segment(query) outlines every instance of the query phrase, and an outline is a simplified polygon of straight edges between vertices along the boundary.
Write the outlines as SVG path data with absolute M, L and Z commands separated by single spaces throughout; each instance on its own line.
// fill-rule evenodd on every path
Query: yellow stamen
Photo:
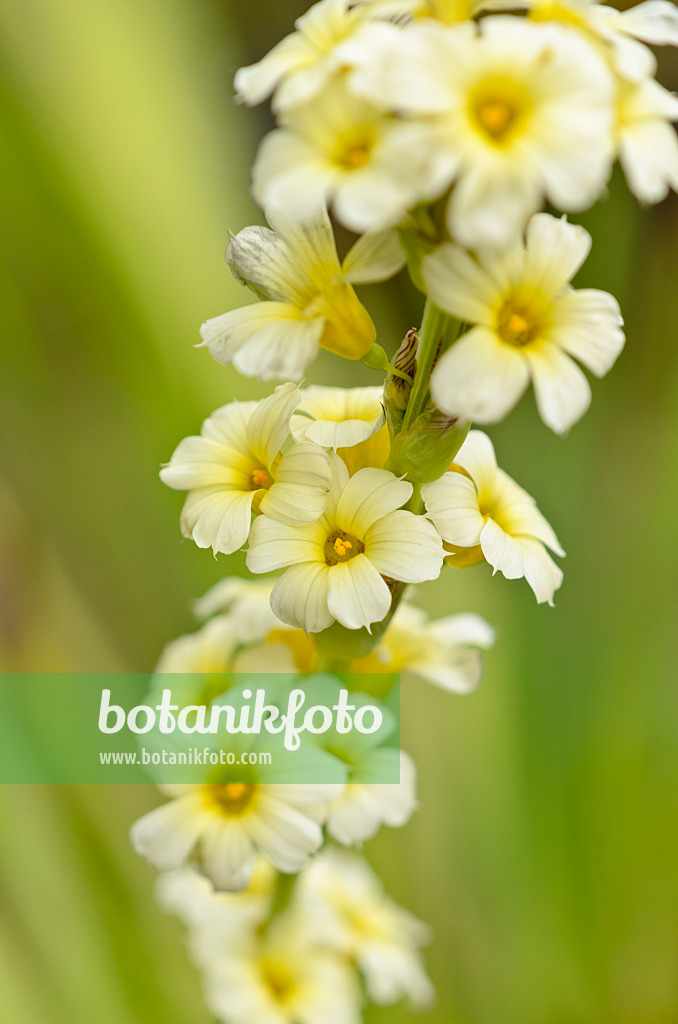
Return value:
M 327 538 L 325 544 L 325 558 L 327 566 L 333 566 L 346 561 L 355 556 L 363 553 L 365 549 L 365 544 L 359 539 L 352 535 L 348 535 L 345 531 L 336 528 Z
M 514 121 L 515 117 L 515 111 L 506 103 L 500 100 L 487 102 L 481 105 L 477 112 L 477 116 L 480 123 L 493 138 L 498 138 L 502 136 Z
M 244 813 L 253 800 L 257 787 L 256 785 L 238 782 L 223 784 L 209 784 L 204 787 L 205 797 L 209 805 L 223 815 L 229 817 L 238 816 Z
M 250 476 L 251 480 L 252 489 L 270 488 L 272 481 L 270 476 L 264 468 L 260 468 L 252 471 Z
M 369 156 L 369 147 L 364 144 L 354 146 L 348 149 L 340 156 L 339 161 L 342 165 L 348 169 L 358 169 L 364 166 L 368 162 Z
M 346 554 L 347 550 L 352 549 L 353 545 L 350 540 L 337 537 L 334 542 L 334 549 L 337 554 L 342 557 Z
M 520 334 L 524 332 L 528 329 L 528 321 L 523 317 L 517 313 L 513 313 L 509 317 L 506 323 L 506 332 L 514 334 Z

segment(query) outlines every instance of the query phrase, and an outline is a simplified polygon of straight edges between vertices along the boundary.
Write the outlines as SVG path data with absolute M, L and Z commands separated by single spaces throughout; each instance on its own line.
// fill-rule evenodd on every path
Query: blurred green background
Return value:
M 427 956 L 440 1002 L 421 1019 L 436 1024 L 669 1024 L 678 1022 L 678 696 L 676 685 L 678 425 L 678 203 L 674 197 L 655 210 L 639 210 L 616 176 L 607 198 L 584 220 L 595 235 L 594 252 L 577 283 L 610 289 L 622 300 L 629 345 L 609 379 L 595 383 L 593 409 L 564 441 L 541 426 L 530 397 L 493 434 L 501 464 L 538 498 L 567 550 L 566 579 L 555 610 L 536 606 L 527 585 L 491 577 L 485 567 L 446 575 L 417 596 L 433 613 L 470 609 L 485 614 L 500 633 L 478 693 L 455 698 L 410 680 L 403 689 L 404 742 L 419 764 L 421 809 L 405 830 L 384 830 L 366 849 L 394 895 L 435 927 L 436 939 Z M 265 393 L 193 348 L 201 320 L 248 300 L 222 263 L 227 232 L 259 219 L 247 193 L 248 170 L 269 116 L 231 103 L 231 73 L 266 52 L 306 6 L 297 0 L 0 0 L 3 246 L 0 303 L 4 333 L 0 382 L 0 656 L 4 670 L 150 670 L 164 642 L 191 627 L 190 601 L 227 572 L 242 571 L 241 558 L 215 560 L 179 538 L 180 496 L 161 487 L 156 468 L 213 408 L 232 398 Z M 181 927 L 152 903 L 153 871 L 132 854 L 126 835 L 131 821 L 158 801 L 151 788 L 4 787 L 0 815 L 0 1020 L 19 1024 L 205 1024 L 197 975 L 186 959 Z M 364 293 L 388 349 L 420 316 L 412 289 L 390 285 Z M 377 382 L 368 370 L 324 355 L 312 368 L 308 381 Z M 398 1024 L 412 1019 L 406 1008 L 368 1012 L 368 1021 Z M 663 58 L 663 83 L 678 87 L 678 64 Z

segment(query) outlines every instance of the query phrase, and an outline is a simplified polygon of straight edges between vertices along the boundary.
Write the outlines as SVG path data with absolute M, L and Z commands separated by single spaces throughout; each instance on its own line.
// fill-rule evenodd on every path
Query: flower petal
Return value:
M 335 515 L 338 527 L 359 538 L 363 538 L 368 528 L 379 519 L 399 508 L 409 500 L 413 491 L 412 483 L 400 480 L 387 470 L 366 467 L 355 473 L 347 483 L 339 500 Z
M 653 44 L 678 46 L 678 9 L 675 4 L 664 0 L 647 0 L 645 2 L 619 13 L 619 17 L 615 19 L 618 27 L 633 36 L 647 43 Z
M 406 256 L 399 239 L 397 231 L 389 230 L 384 232 L 373 232 L 364 234 L 350 249 L 342 264 L 342 273 L 345 279 L 352 284 L 369 284 L 388 280 L 396 274 L 405 266 Z
M 498 470 L 496 456 L 492 442 L 486 434 L 479 430 L 471 430 L 464 441 L 454 461 L 468 473 L 476 486 L 479 503 L 486 503 L 494 492 Z
M 421 495 L 429 516 L 443 540 L 456 546 L 471 547 L 479 543 L 484 521 L 479 509 L 477 489 L 473 481 L 461 473 L 448 472 L 435 482 L 422 486 Z
M 243 490 L 249 486 L 247 453 L 227 448 L 221 443 L 205 437 L 191 436 L 182 440 L 175 450 L 168 464 L 160 470 L 160 479 L 169 487 L 179 490 L 187 490 L 214 485 L 223 485 L 224 490 Z
M 522 396 L 529 382 L 529 370 L 523 355 L 516 348 L 502 343 L 494 333 L 483 327 L 476 327 L 460 338 L 442 357 L 434 369 L 431 378 L 431 391 L 434 402 L 443 412 L 484 423 L 495 423 L 504 418 Z
M 459 246 L 449 243 L 440 246 L 422 261 L 422 273 L 430 297 L 438 306 L 449 314 L 470 323 L 490 325 L 493 321 L 493 311 L 500 294 L 498 284 L 481 265 Z
M 326 509 L 330 487 L 330 468 L 327 453 L 319 446 L 309 442 L 301 442 L 296 444 L 285 453 L 275 473 L 275 482 L 260 502 L 260 511 L 278 521 L 292 525 L 307 525 L 317 521 Z
M 584 374 L 568 355 L 550 341 L 537 348 L 525 345 L 525 356 L 529 363 L 534 386 L 536 400 L 539 413 L 544 423 L 556 433 L 561 434 L 566 431 L 583 416 L 591 401 L 591 392 L 589 384 Z
M 301 393 L 297 385 L 288 383 L 277 387 L 272 395 L 258 403 L 249 423 L 248 430 L 249 445 L 254 455 L 260 460 L 263 467 L 271 467 L 283 444 L 289 435 L 289 424 L 292 413 L 301 401 Z
M 331 614 L 348 629 L 368 628 L 373 622 L 382 620 L 389 611 L 391 604 L 391 594 L 387 585 L 365 554 L 360 554 L 346 562 L 331 567 L 329 572 L 328 605 Z
M 526 578 L 539 603 L 547 602 L 553 605 L 553 595 L 563 581 L 563 571 L 556 565 L 540 542 L 528 537 L 509 537 L 493 520 L 488 520 L 481 536 L 481 546 L 486 559 L 495 571 L 499 571 L 508 579 Z
M 135 822 L 131 829 L 130 835 L 132 844 L 137 853 L 145 857 L 157 870 L 170 871 L 181 866 L 197 842 L 205 826 L 210 821 L 210 816 L 198 794 L 192 793 L 186 796 L 176 799 L 150 812 Z
M 248 569 L 254 573 L 268 572 L 298 563 L 311 562 L 321 562 L 325 564 L 324 544 L 326 539 L 326 533 L 319 524 L 297 527 L 279 523 L 264 514 L 255 519 L 250 532 L 250 543 L 246 561 Z
M 317 354 L 318 342 L 324 328 L 324 318 L 303 320 L 295 305 L 275 302 L 264 302 L 244 307 L 205 321 L 200 330 L 204 345 L 208 347 L 213 358 L 225 365 L 233 363 L 240 372 L 266 380 L 271 378 L 296 380 L 300 379 L 306 367 Z
M 215 553 L 231 554 L 243 546 L 250 532 L 252 503 L 255 491 L 227 491 L 222 487 L 212 486 L 199 488 L 189 492 L 183 507 L 180 520 L 182 534 L 186 537 L 191 537 L 200 549 L 212 547 Z
M 557 300 L 552 313 L 553 325 L 550 334 L 551 340 L 571 356 L 576 358 L 599 378 L 609 371 L 623 348 L 625 341 L 620 311 L 616 299 L 607 292 L 594 289 L 581 289 L 567 292 Z
M 244 890 L 249 885 L 254 865 L 254 852 L 250 839 L 237 821 L 231 821 L 215 817 L 203 834 L 201 842 L 201 859 L 204 872 L 211 880 L 218 891 L 237 892 Z
M 318 632 L 332 624 L 334 617 L 328 608 L 329 567 L 323 562 L 311 562 L 291 566 L 276 583 L 271 594 L 271 606 L 275 615 L 289 625 L 304 629 L 307 633 Z
M 531 285 L 539 289 L 548 297 L 555 296 L 565 288 L 583 264 L 590 251 L 591 245 L 591 236 L 583 227 L 571 224 L 564 218 L 559 219 L 545 213 L 538 213 L 531 218 L 527 227 L 526 238 L 527 257 L 525 267 L 525 275 Z
M 442 566 L 444 553 L 440 537 L 433 524 L 423 517 L 404 510 L 398 510 L 379 520 L 370 527 L 365 536 L 365 553 L 378 572 L 388 577 L 407 583 L 416 583 L 439 578 Z

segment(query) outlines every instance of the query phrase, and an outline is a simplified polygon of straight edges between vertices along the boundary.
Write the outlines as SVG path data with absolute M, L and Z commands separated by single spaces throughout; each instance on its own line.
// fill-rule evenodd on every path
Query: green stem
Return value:
M 409 397 L 407 408 L 402 422 L 401 431 L 407 430 L 412 423 L 425 407 L 429 392 L 429 379 L 440 340 L 445 332 L 449 318 L 427 298 L 424 312 L 417 351 L 417 369 L 413 387 Z

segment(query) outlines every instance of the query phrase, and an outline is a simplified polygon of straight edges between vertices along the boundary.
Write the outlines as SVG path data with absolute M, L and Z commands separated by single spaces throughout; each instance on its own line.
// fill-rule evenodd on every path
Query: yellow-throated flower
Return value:
M 253 168 L 253 193 L 260 206 L 274 205 L 299 218 L 310 205 L 331 203 L 334 214 L 347 227 L 359 233 L 387 228 L 398 224 L 420 199 L 431 195 L 428 154 L 423 145 L 427 132 L 424 125 L 399 119 L 386 112 L 383 104 L 374 104 L 353 92 L 344 78 L 334 82 L 310 103 L 286 112 L 280 119 L 280 127 L 268 134 L 261 143 Z M 366 38 L 371 47 L 371 33 Z
M 181 515 L 181 528 L 184 536 L 192 538 L 198 546 L 229 554 L 243 546 L 249 534 L 253 509 L 290 524 L 307 524 L 316 520 L 324 510 L 329 492 L 330 472 L 328 457 L 324 450 L 310 442 L 297 443 L 281 455 L 281 449 L 289 434 L 290 417 L 301 399 L 298 387 L 292 384 L 278 386 L 273 395 L 259 402 L 234 402 L 216 411 L 203 424 L 200 435 L 184 438 L 160 474 L 164 483 L 175 489 L 189 491 Z
M 390 437 L 385 421 L 382 387 L 335 388 L 322 386 L 312 386 L 302 390 L 302 400 L 289 425 L 296 441 L 312 441 L 339 454 L 352 476 L 358 469 L 370 466 L 382 469 L 390 451 Z
M 347 852 L 327 848 L 317 856 L 300 877 L 298 901 L 302 912 L 316 930 L 318 941 L 342 953 L 356 963 L 364 977 L 369 997 L 379 1005 L 389 1005 L 405 997 L 413 1007 L 425 1008 L 433 1001 L 435 992 L 423 966 L 420 949 L 430 938 L 430 929 L 390 898 L 384 891 L 382 884 L 365 860 Z
M 401 508 L 410 498 L 413 487 L 387 471 L 373 468 L 362 469 L 349 479 L 347 468 L 339 457 L 331 453 L 332 486 L 326 511 L 317 522 L 307 527 L 286 526 L 264 515 L 253 524 L 247 560 L 248 569 L 256 574 L 288 567 L 272 591 L 271 604 L 274 612 L 281 620 L 310 632 L 317 632 L 337 621 L 349 629 L 357 629 L 384 618 L 391 606 L 391 592 L 385 578 L 410 583 L 438 578 L 444 554 L 439 536 L 427 520 Z
M 324 204 L 308 215 L 313 206 L 308 195 L 299 221 L 267 209 L 267 218 L 273 229 L 260 226 L 247 227 L 232 238 L 225 256 L 236 278 L 251 288 L 265 302 L 240 308 L 205 321 L 200 332 L 204 343 L 218 363 L 233 364 L 242 374 L 267 378 L 298 380 L 321 347 L 349 359 L 362 359 L 374 342 L 377 334 L 370 316 L 355 294 L 352 284 L 365 284 L 388 279 L 403 266 L 405 257 L 394 233 L 364 236 L 352 247 L 343 263 L 339 262 L 331 224 Z
M 678 192 L 678 139 L 671 121 L 678 121 L 678 98 L 649 76 L 636 82 L 620 81 L 619 87 L 617 131 L 620 162 L 630 189 L 640 200 L 650 203 L 661 202 L 671 189 Z
M 554 593 L 562 584 L 563 574 L 546 550 L 546 546 L 560 556 L 565 554 L 552 528 L 537 507 L 535 500 L 498 466 L 491 441 L 483 432 L 472 430 L 455 459 L 452 469 L 436 481 L 422 487 L 422 495 L 429 515 L 451 553 L 448 557 L 450 564 L 464 566 L 485 560 L 508 579 L 526 578 L 539 603 L 547 602 L 552 606 Z
M 423 262 L 423 272 L 432 300 L 449 314 L 476 325 L 443 354 L 431 377 L 431 391 L 436 405 L 446 413 L 486 424 L 500 421 L 516 404 L 532 379 L 538 410 L 544 422 L 557 433 L 563 433 L 577 421 L 590 405 L 590 384 L 572 358 L 576 358 L 598 377 L 609 371 L 625 342 L 618 302 L 608 293 L 592 289 L 573 290 L 568 284 L 589 253 L 591 238 L 584 228 L 538 213 L 528 224 L 525 246 L 519 241 L 501 253 L 481 253 L 478 261 L 454 244 L 445 244 Z
M 190 856 L 195 865 L 220 891 L 240 891 L 249 885 L 257 851 L 265 854 L 280 871 L 293 873 L 300 870 L 309 857 L 323 842 L 322 823 L 325 818 L 327 804 L 342 792 L 342 784 L 274 784 L 258 782 L 254 771 L 252 782 L 237 781 L 221 784 L 168 785 L 162 788 L 174 799 L 138 819 L 131 829 L 131 840 L 136 851 L 143 856 L 159 871 L 172 871 L 184 865 Z
M 360 1024 L 362 999 L 356 973 L 346 958 L 324 943 L 320 942 L 308 916 L 295 913 L 293 908 L 274 919 L 264 932 L 243 935 L 238 948 L 212 964 L 206 974 L 206 994 L 208 1005 L 217 1018 L 227 1024 Z
M 421 21 L 394 35 L 391 47 L 386 46 L 351 74 L 354 90 L 418 120 L 419 128 L 428 127 L 428 139 L 419 143 L 427 153 L 429 176 L 436 181 L 439 195 L 454 182 L 446 223 L 452 238 L 469 247 L 507 245 L 522 229 L 529 216 L 541 207 L 544 195 L 554 206 L 567 211 L 587 209 L 598 197 L 610 173 L 614 151 L 612 133 L 615 79 L 605 60 L 584 37 L 560 25 L 541 25 L 510 16 L 491 16 L 479 22 L 447 27 L 431 21 Z
M 282 111 L 313 99 L 343 67 L 345 59 L 341 44 L 346 42 L 372 13 L 366 5 L 356 4 L 349 0 L 320 0 L 295 22 L 295 32 L 287 36 L 256 64 L 239 69 L 235 76 L 234 84 L 238 97 L 249 105 L 258 104 L 274 92 L 273 110 Z
M 542 22 L 558 21 L 585 33 L 601 44 L 604 53 L 607 49 L 618 72 L 627 79 L 636 80 L 656 71 L 655 57 L 644 43 L 678 46 L 678 9 L 669 0 L 649 0 L 627 10 L 620 11 L 595 0 L 526 0 L 514 6 L 527 6 L 529 18 Z
M 423 610 L 403 600 L 399 606 L 379 644 L 370 654 L 353 662 L 350 671 L 368 673 L 410 673 L 448 692 L 467 693 L 477 687 L 482 675 L 481 650 L 492 646 L 495 638 L 494 630 L 478 615 L 471 613 L 458 614 L 431 620 Z

